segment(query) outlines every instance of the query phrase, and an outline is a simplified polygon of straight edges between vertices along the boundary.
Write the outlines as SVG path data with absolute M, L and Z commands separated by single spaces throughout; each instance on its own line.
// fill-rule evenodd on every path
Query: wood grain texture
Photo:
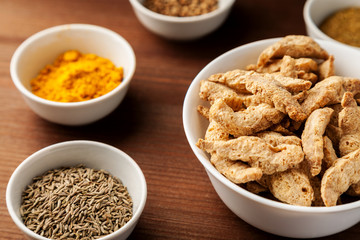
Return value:
M 208 36 L 196 41 L 188 42 L 177 42 L 165 40 L 147 31 L 136 18 L 128 1 L 122 0 L 67 0 L 57 1 L 35 0 L 0 0 L 0 193 L 0 239 L 24 239 L 24 236 L 12 221 L 7 211 L 5 199 L 6 185 L 13 171 L 29 155 L 46 146 L 63 141 L 82 139 L 104 142 L 122 150 L 134 158 L 144 172 L 148 185 L 148 199 L 142 216 L 130 239 L 278 239 L 279 237 L 260 231 L 240 219 L 229 210 L 219 198 L 210 183 L 205 171 L 192 152 L 186 140 L 182 124 L 182 105 L 187 90 L 192 80 L 201 69 L 214 58 L 235 47 L 258 40 L 292 34 L 306 34 L 302 13 L 304 1 L 275 0 L 271 1 L 257 0 L 245 0 L 237 1 L 229 17 L 222 27 Z M 137 60 L 137 68 L 128 93 L 122 104 L 106 118 L 88 126 L 78 127 L 69 127 L 53 124 L 41 119 L 30 110 L 11 81 L 9 69 L 12 54 L 22 41 L 33 34 L 46 28 L 66 23 L 87 23 L 106 27 L 122 35 L 133 47 Z M 325 239 L 356 239 L 360 234 L 360 223 L 346 231 L 332 236 Z

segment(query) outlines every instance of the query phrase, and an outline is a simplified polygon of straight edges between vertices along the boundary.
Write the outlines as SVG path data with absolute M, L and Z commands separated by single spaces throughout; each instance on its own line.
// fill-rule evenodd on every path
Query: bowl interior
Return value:
M 223 54 L 208 64 L 195 78 L 191 84 L 186 94 L 183 107 L 183 123 L 186 136 L 191 148 L 208 173 L 214 176 L 225 185 L 238 193 L 245 195 L 258 201 L 270 205 L 275 205 L 279 207 L 287 208 L 291 205 L 280 203 L 257 196 L 239 187 L 220 174 L 210 162 L 209 157 L 206 153 L 198 148 L 195 144 L 199 138 L 203 138 L 205 134 L 208 125 L 208 121 L 203 118 L 197 111 L 197 105 L 209 104 L 199 98 L 200 81 L 207 78 L 213 74 L 236 69 L 244 69 L 249 64 L 257 63 L 257 58 L 262 51 L 268 46 L 281 39 L 279 38 L 259 41 L 241 46 Z M 326 50 L 335 57 L 335 71 L 337 75 L 360 78 L 360 70 L 357 66 L 356 59 L 360 58 L 360 52 L 347 47 L 341 46 L 332 42 L 321 40 L 316 41 Z M 356 204 L 360 205 L 360 201 Z
M 114 176 L 119 178 L 127 189 L 133 201 L 133 218 L 122 228 L 118 231 L 126 231 L 125 227 L 133 222 L 135 223 L 139 217 L 144 207 L 147 194 L 147 189 L 144 176 L 138 165 L 125 153 L 111 146 L 101 143 L 89 141 L 70 141 L 53 145 L 43 149 L 35 153 L 21 163 L 11 177 L 7 187 L 6 199 L 9 212 L 15 223 L 24 230 L 25 226 L 22 222 L 19 210 L 21 203 L 21 197 L 24 190 L 32 181 L 33 177 L 38 176 L 49 170 L 66 166 L 75 166 L 79 164 L 83 164 L 87 167 L 99 170 L 104 169 Z
M 33 35 L 23 42 L 16 51 L 13 56 L 11 65 L 13 78 L 18 79 L 26 89 L 30 91 L 30 80 L 36 76 L 47 64 L 52 64 L 57 57 L 62 53 L 68 50 L 78 50 L 83 53 L 92 53 L 110 60 L 117 66 L 122 66 L 124 69 L 124 82 L 129 81 L 135 69 L 135 57 L 132 49 L 128 42 L 119 35 L 112 31 L 98 26 L 83 24 L 70 24 L 58 26 L 44 30 Z

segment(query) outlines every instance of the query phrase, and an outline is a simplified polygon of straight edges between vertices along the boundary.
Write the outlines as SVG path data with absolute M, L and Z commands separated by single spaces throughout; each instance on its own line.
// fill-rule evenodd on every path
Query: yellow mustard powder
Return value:
M 62 102 L 76 102 L 88 100 L 101 96 L 109 92 L 118 86 L 121 82 L 123 78 L 123 67 L 117 67 L 109 60 L 98 56 L 94 54 L 83 54 L 76 50 L 70 50 L 60 55 L 52 65 L 47 65 L 44 69 L 40 71 L 39 75 L 31 81 L 32 92 L 38 96 L 48 100 Z
M 334 39 L 343 43 L 358 47 L 360 47 L 360 7 L 349 7 L 351 8 L 346 8 L 339 11 L 331 15 L 320 25 L 320 29 L 326 34 L 330 37 Z

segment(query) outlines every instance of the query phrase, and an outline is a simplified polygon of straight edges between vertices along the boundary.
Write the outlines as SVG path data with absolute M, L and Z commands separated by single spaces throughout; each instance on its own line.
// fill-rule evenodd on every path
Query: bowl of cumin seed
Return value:
M 144 175 L 135 161 L 125 153 L 115 147 L 99 142 L 78 140 L 59 143 L 46 147 L 36 152 L 23 161 L 15 170 L 9 180 L 6 191 L 6 202 L 9 213 L 13 221 L 28 238 L 33 239 L 124 239 L 128 238 L 135 227 L 145 206 L 147 195 L 147 187 Z

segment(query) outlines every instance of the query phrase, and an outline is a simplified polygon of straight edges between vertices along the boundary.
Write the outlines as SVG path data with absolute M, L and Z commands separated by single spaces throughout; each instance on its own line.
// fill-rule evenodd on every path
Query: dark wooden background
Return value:
M 305 0 L 237 0 L 229 17 L 222 27 L 215 32 L 199 40 L 190 42 L 179 42 L 169 41 L 152 34 L 142 26 L 135 16 L 129 2 L 125 0 L 65 0 L 59 1 L 37 0 L 0 0 L 0 191 L 0 239 L 24 239 L 24 236 L 12 221 L 6 208 L 5 197 L 6 185 L 13 171 L 29 155 L 46 146 L 63 141 L 84 139 L 103 142 L 119 148 L 134 158 L 144 172 L 148 186 L 148 199 L 142 216 L 130 239 L 276 239 L 281 238 L 256 229 L 240 219 L 224 205 L 215 192 L 202 166 L 192 152 L 185 137 L 182 122 L 182 107 L 185 94 L 192 80 L 201 69 L 214 58 L 233 48 L 253 41 L 292 34 L 306 34 L 302 13 Z M 40 118 L 29 109 L 12 82 L 9 71 L 10 60 L 16 48 L 27 38 L 37 32 L 49 27 L 70 23 L 87 23 L 106 27 L 120 34 L 133 46 L 137 59 L 137 68 L 128 93 L 122 104 L 109 116 L 91 125 L 80 127 L 67 127 L 50 123 Z M 360 235 L 360 223 L 346 231 L 332 236 L 326 239 L 358 239 Z

